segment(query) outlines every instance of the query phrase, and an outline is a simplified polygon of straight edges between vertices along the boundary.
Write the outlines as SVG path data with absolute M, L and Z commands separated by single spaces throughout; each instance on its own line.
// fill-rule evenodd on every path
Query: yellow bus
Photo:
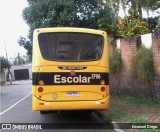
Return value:
M 76 110 L 102 110 L 109 109 L 110 105 L 109 75 L 109 68 L 107 35 L 104 31 L 82 28 L 71 28 L 67 27 L 63 28 L 42 28 L 34 30 L 33 41 L 33 47 L 32 70 L 33 77 L 32 88 L 32 109 L 41 113 L 45 113 L 47 111 Z

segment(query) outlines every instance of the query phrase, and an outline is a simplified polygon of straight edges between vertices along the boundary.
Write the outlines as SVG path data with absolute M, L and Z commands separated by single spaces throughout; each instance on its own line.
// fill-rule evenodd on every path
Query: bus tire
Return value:
M 40 111 L 40 114 L 46 114 L 48 112 L 46 111 Z

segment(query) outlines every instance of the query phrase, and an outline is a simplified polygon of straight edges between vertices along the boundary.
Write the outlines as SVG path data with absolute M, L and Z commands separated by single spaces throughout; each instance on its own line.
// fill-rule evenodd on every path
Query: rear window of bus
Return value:
M 58 32 L 54 33 L 43 33 L 39 34 L 38 39 L 40 50 L 42 55 L 44 59 L 50 60 L 61 61 L 77 61 L 75 62 L 82 61 L 93 61 L 98 60 L 101 58 L 103 49 L 104 41 L 104 40 L 103 36 L 94 34 L 84 33 L 73 33 L 63 32 L 65 33 L 60 32 L 60 33 Z

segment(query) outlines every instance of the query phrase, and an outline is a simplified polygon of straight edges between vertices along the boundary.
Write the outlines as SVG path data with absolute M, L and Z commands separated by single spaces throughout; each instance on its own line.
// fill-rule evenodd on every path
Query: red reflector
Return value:
M 39 93 L 43 92 L 43 88 L 41 87 L 39 87 L 38 90 L 38 92 L 41 92 Z
M 70 76 L 75 76 L 76 74 L 74 70 L 73 69 L 70 73 Z
M 105 91 L 105 87 L 101 87 L 101 91 L 104 92 Z
M 44 103 L 39 103 L 39 105 L 44 105 Z
M 105 102 L 100 102 L 100 104 L 105 104 Z

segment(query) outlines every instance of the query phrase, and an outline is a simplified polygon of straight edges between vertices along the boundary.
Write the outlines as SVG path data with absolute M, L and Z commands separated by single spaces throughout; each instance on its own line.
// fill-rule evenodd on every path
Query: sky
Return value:
M 17 39 L 18 40 L 20 36 L 27 37 L 29 28 L 27 24 L 25 22 L 22 17 L 22 13 L 23 9 L 27 6 L 27 0 L 1 0 L 0 5 L 0 48 L 0 56 L 2 56 L 6 57 L 6 52 L 7 49 L 8 58 L 12 58 L 16 57 L 19 52 L 21 56 L 22 55 L 26 55 L 26 50 L 21 46 L 17 43 Z M 5 44 L 6 46 L 6 50 L 5 49 Z

